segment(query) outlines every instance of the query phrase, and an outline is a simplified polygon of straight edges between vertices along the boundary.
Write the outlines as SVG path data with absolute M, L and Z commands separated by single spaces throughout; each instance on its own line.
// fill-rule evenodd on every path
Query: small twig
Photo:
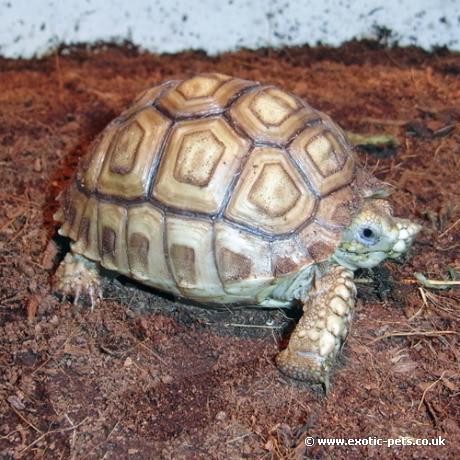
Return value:
M 417 410 L 421 410 L 420 409 L 424 402 L 425 398 L 427 392 L 436 385 L 436 384 L 442 380 L 446 371 L 443 371 L 443 372 L 439 378 L 426 387 L 422 394 L 422 396 L 419 404 Z
M 411 331 L 405 332 L 394 332 L 385 334 L 374 339 L 369 343 L 373 343 L 390 337 L 419 336 L 423 336 L 434 337 L 440 335 L 446 335 L 451 334 L 456 335 L 460 335 L 460 332 L 446 330 L 444 331 L 419 331 L 409 332 Z
M 74 459 L 75 457 L 76 451 L 75 453 L 74 449 L 76 442 L 77 432 L 75 429 L 72 434 L 72 438 L 70 444 L 71 451 L 73 451 L 72 456 L 71 454 L 71 459 Z M 74 423 L 66 413 L 65 416 L 68 421 L 72 427 L 75 427 Z
M 165 367 L 169 367 L 168 365 L 159 354 L 150 348 L 146 346 L 143 342 L 139 342 L 139 344 L 152 354 L 155 358 L 159 360 Z
M 21 209 L 18 209 L 2 227 L 0 227 L 0 232 L 1 232 L 11 225 L 15 220 L 16 218 L 24 213 L 24 209 L 23 208 L 19 208 Z
M 44 433 L 27 446 L 19 453 L 20 455 L 33 446 L 49 435 L 55 434 L 57 433 L 61 433 L 77 429 L 77 428 L 85 423 L 89 417 L 85 417 L 81 422 L 76 425 L 67 428 L 59 429 L 52 430 L 45 433 Z
M 278 326 L 258 325 L 243 324 L 233 323 L 221 323 L 215 322 L 217 323 L 204 322 L 204 324 L 209 325 L 216 325 L 226 327 L 231 327 L 252 328 L 269 329 L 273 330 L 274 329 L 278 329 L 282 328 L 282 326 Z
M 225 444 L 229 444 L 234 442 L 245 438 L 251 435 L 253 433 L 247 433 L 243 435 L 229 440 L 225 442 L 227 443 Z
M 38 428 L 26 418 L 15 408 L 11 405 L 10 406 L 10 407 L 20 419 L 24 421 L 27 425 L 34 429 L 37 433 L 43 434 L 43 431 L 42 431 Z
M 459 218 L 450 226 L 443 232 L 439 235 L 440 239 L 442 237 L 455 227 L 459 222 L 460 224 L 460 218 Z
M 407 320 L 411 321 L 412 320 L 416 317 L 423 311 L 424 307 L 428 308 L 428 306 L 427 297 L 424 289 L 420 287 L 418 289 L 422 298 L 423 304 L 416 313 L 415 313 Z
M 118 426 L 119 425 L 119 421 L 118 420 L 106 438 L 106 442 L 107 442 Z
M 0 436 L 0 440 L 7 439 L 9 439 L 10 436 L 15 433 L 19 432 L 19 430 L 14 430 L 10 432 L 3 436 Z
M 428 279 L 421 273 L 415 271 L 414 277 L 422 284 L 426 287 L 434 289 L 447 289 L 451 287 L 460 286 L 460 280 L 434 280 Z

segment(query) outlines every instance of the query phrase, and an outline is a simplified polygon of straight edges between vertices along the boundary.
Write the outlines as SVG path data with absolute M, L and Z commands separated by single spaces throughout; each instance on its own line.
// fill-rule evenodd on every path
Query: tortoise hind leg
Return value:
M 352 272 L 340 266 L 332 266 L 313 286 L 306 299 L 302 299 L 304 303 L 303 308 L 304 312 L 291 336 L 288 347 L 276 356 L 276 362 L 281 371 L 292 378 L 311 381 L 323 384 L 327 393 L 329 385 L 329 373 L 348 331 L 356 296 L 356 288 L 352 280 L 353 276 Z
M 87 295 L 90 299 L 92 309 L 102 298 L 101 283 L 101 279 L 99 274 L 98 265 L 81 255 L 69 252 L 65 257 L 59 266 L 56 272 L 54 282 L 54 289 L 65 297 L 69 296 L 74 298 L 74 304 L 76 304 L 82 295 Z

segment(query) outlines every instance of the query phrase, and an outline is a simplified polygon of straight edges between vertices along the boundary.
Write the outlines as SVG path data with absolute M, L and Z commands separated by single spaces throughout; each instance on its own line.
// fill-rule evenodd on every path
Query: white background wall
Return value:
M 268 46 L 315 44 L 319 41 L 325 44 L 337 45 L 349 39 L 375 36 L 375 26 L 384 26 L 392 30 L 393 36 L 402 45 L 414 44 L 429 49 L 434 46 L 444 45 L 454 50 L 460 50 L 460 0 L 242 0 L 0 0 L 0 55 L 11 57 L 29 57 L 42 54 L 61 43 L 67 43 L 129 40 L 145 49 L 156 52 L 174 52 L 187 49 L 201 49 L 213 54 L 242 47 L 253 48 Z

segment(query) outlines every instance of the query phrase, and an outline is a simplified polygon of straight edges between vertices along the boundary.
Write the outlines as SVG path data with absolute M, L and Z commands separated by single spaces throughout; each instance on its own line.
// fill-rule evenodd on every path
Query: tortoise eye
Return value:
M 369 228 L 364 228 L 362 231 L 363 236 L 366 238 L 372 238 L 374 234 L 374 232 Z
M 367 225 L 366 226 L 360 227 L 357 232 L 357 237 L 358 241 L 364 244 L 369 246 L 372 245 L 376 243 L 378 239 L 378 235 L 375 229 Z

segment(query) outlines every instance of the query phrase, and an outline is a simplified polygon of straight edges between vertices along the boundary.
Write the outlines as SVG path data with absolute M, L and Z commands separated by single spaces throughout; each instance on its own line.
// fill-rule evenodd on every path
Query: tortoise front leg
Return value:
M 333 266 L 323 276 L 315 281 L 314 285 L 302 300 L 304 303 L 303 314 L 291 336 L 288 347 L 276 356 L 276 362 L 280 370 L 287 375 L 298 380 L 307 380 L 323 384 L 327 392 L 329 384 L 329 372 L 348 332 L 356 297 L 356 289 L 353 279 L 353 272 L 341 266 Z

